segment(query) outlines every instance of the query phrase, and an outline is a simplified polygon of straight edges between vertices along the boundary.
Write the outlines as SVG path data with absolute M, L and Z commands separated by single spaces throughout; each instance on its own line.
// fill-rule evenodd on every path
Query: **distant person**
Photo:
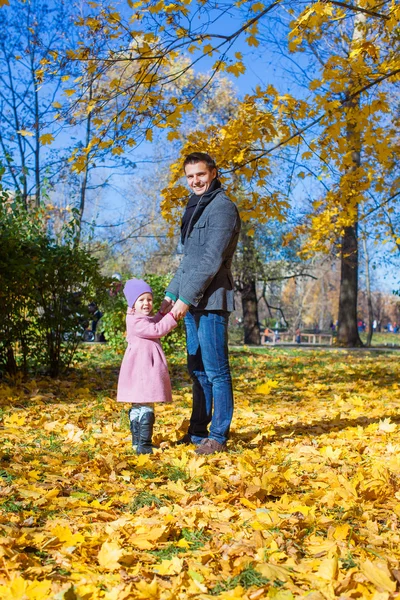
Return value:
M 177 271 L 167 288 L 162 310 L 174 304 L 174 316 L 185 318 L 188 370 L 193 382 L 193 403 L 188 431 L 178 443 L 197 445 L 196 454 L 206 455 L 225 450 L 233 414 L 233 392 L 228 353 L 228 325 L 230 312 L 234 311 L 234 284 L 231 270 L 232 260 L 238 241 L 241 223 L 237 208 L 222 188 L 215 162 L 207 153 L 195 152 L 186 157 L 183 167 L 188 185 L 192 192 L 182 218 L 181 239 L 184 249 L 184 256 Z
M 132 445 L 138 454 L 149 454 L 153 452 L 152 437 L 155 418 L 154 411 L 154 403 L 172 402 L 171 384 L 166 360 L 159 340 L 177 326 L 177 321 L 172 313 L 165 314 L 158 312 L 156 316 L 152 316 L 153 306 L 153 296 L 151 287 L 144 280 L 132 279 L 126 282 L 124 292 L 128 305 L 126 321 L 128 346 L 123 359 L 118 379 L 117 402 L 132 403 L 129 413 L 130 428 L 132 435 Z
M 122 289 L 123 288 L 122 277 L 119 273 L 114 273 L 111 277 L 112 280 L 110 290 L 109 288 L 109 293 L 110 297 L 117 296 Z
M 297 328 L 295 332 L 295 340 L 297 344 L 300 344 L 301 342 L 301 332 L 300 328 Z
M 272 330 L 268 327 L 266 327 L 264 331 L 264 342 L 273 342 L 274 340 L 274 331 Z
M 90 329 L 92 332 L 95 337 L 98 323 L 102 317 L 104 315 L 103 314 L 98 307 L 96 301 L 95 303 L 94 301 L 89 303 L 88 307 L 88 311 L 91 317 Z

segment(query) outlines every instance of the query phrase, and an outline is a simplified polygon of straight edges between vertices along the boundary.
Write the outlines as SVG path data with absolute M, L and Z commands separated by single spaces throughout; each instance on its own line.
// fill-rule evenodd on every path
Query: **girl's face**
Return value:
M 153 299 L 152 294 L 147 292 L 139 296 L 134 305 L 134 309 L 136 313 L 146 315 L 150 315 L 152 311 L 153 307 Z

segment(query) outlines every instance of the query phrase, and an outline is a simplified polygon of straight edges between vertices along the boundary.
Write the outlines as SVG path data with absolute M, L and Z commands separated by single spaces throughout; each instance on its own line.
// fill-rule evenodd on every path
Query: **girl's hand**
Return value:
M 173 307 L 174 303 L 172 299 L 168 297 L 165 297 L 162 302 L 159 310 L 162 314 L 166 314 L 171 311 L 172 307 Z

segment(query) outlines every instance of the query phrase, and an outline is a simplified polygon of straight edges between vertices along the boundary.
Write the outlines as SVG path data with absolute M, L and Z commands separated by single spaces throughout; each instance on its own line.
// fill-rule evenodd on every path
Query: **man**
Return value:
M 226 195 L 218 178 L 216 164 L 207 153 L 196 152 L 188 155 L 183 164 L 187 182 L 193 193 L 190 197 L 182 220 L 181 237 L 184 248 L 184 256 L 178 269 L 167 289 L 162 309 L 166 309 L 174 304 L 173 313 L 176 318 L 185 317 L 188 369 L 193 382 L 193 407 L 188 432 L 179 443 L 194 443 L 198 445 L 196 454 L 210 454 L 225 450 L 233 413 L 233 394 L 228 355 L 228 326 L 229 314 L 234 308 L 234 295 L 231 265 L 240 230 L 240 218 L 236 206 Z M 210 433 L 207 427 L 211 422 Z

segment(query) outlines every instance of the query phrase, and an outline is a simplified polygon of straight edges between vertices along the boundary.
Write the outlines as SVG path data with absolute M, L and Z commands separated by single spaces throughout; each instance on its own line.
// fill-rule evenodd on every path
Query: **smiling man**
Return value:
M 214 160 L 207 153 L 195 152 L 186 157 L 183 165 L 188 185 L 193 192 L 189 199 L 182 221 L 181 238 L 184 249 L 184 256 L 178 269 L 167 289 L 163 307 L 174 304 L 172 311 L 176 318 L 185 317 L 188 368 L 193 384 L 193 399 L 192 412 L 188 432 L 179 443 L 193 443 L 197 445 L 196 454 L 209 454 L 225 450 L 233 413 L 233 395 L 228 353 L 228 328 L 229 314 L 234 308 L 234 293 L 231 266 L 239 235 L 241 222 L 237 208 L 222 189 Z

